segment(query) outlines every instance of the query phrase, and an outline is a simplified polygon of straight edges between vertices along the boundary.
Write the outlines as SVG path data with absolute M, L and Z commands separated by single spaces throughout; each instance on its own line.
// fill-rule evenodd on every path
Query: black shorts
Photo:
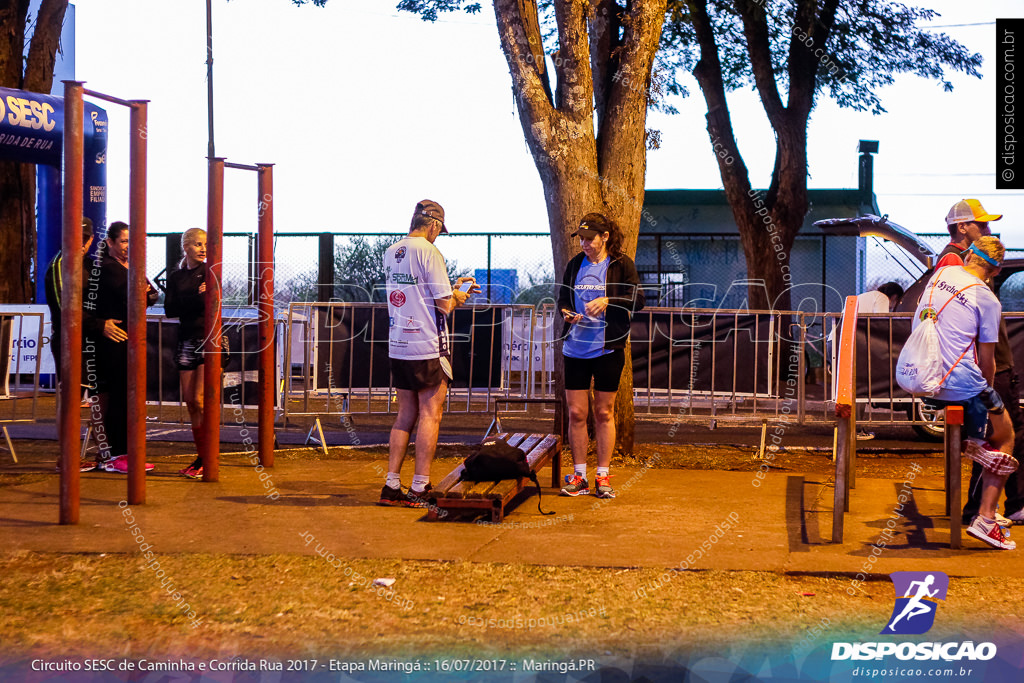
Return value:
M 580 359 L 564 356 L 565 390 L 589 390 L 593 378 L 595 391 L 617 392 L 625 360 L 624 349 L 615 349 L 609 353 L 592 359 Z
M 414 391 L 418 392 L 450 381 L 439 358 L 418 360 L 390 359 L 392 383 L 395 388 Z
M 180 371 L 188 371 L 195 370 L 204 363 L 203 348 L 203 338 L 196 337 L 191 339 L 179 340 L 174 358 L 176 367 Z

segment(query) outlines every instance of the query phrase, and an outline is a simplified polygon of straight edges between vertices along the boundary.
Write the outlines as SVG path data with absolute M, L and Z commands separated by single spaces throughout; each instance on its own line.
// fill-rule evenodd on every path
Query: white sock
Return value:
M 414 475 L 412 479 L 411 490 L 418 493 L 423 492 L 427 483 L 429 483 L 429 475 Z
M 596 472 L 596 476 L 601 477 L 607 477 L 609 473 L 609 467 L 597 467 Z
M 387 472 L 387 475 L 385 485 L 391 488 L 400 488 L 400 473 Z
M 575 464 L 574 467 L 574 473 L 584 479 L 586 479 L 587 473 L 587 468 L 586 464 Z

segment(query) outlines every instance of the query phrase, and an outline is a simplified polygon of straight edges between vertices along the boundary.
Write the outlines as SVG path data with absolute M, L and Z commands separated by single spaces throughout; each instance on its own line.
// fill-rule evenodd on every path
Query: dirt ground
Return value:
M 112 656 L 134 658 L 212 657 L 243 653 L 248 657 L 368 657 L 424 658 L 438 656 L 508 657 L 529 656 L 558 657 L 586 653 L 657 659 L 678 650 L 712 652 L 731 659 L 747 648 L 792 647 L 793 643 L 873 638 L 893 607 L 890 581 L 870 581 L 850 592 L 851 578 L 754 572 L 670 571 L 434 562 L 350 560 L 339 570 L 318 557 L 170 555 L 160 561 L 188 605 L 176 603 L 136 556 L 20 553 L 0 557 L 0 611 L 1 663 L 13 664 L 35 657 Z M 961 579 L 951 585 L 941 621 L 928 637 L 990 639 L 993 632 L 1021 629 L 1023 609 L 1004 597 L 1024 590 L 1024 580 Z M 363 577 L 396 579 L 388 591 L 365 587 Z
M 348 560 L 342 572 L 317 557 L 289 556 L 166 555 L 161 561 L 199 622 L 196 626 L 133 555 L 20 553 L 0 555 L 0 593 L 2 661 L 13 664 L 38 656 L 108 655 L 129 657 L 222 656 L 226 653 L 284 657 L 564 656 L 582 652 L 655 658 L 684 647 L 689 653 L 705 648 L 724 657 L 722 633 L 727 631 L 731 649 L 791 644 L 801 640 L 838 639 L 838 629 L 852 638 L 874 634 L 892 606 L 892 583 L 874 580 L 851 590 L 851 577 L 760 572 L 671 571 L 383 560 Z M 615 464 L 667 468 L 755 471 L 760 464 L 751 445 L 663 443 L 639 438 L 634 455 Z M 950 633 L 991 633 L 993 612 L 977 609 L 1024 588 L 1024 581 L 958 580 L 950 596 L 941 626 Z M 0 466 L 0 487 L 55 477 L 55 441 L 18 441 L 19 463 Z M 908 454 L 862 454 L 858 469 L 864 477 L 898 477 L 910 456 L 930 473 L 941 473 L 941 457 L 928 448 Z M 771 464 L 773 471 L 830 474 L 833 467 L 829 452 L 794 448 L 777 453 Z M 365 448 L 286 449 L 277 458 L 378 460 L 386 457 L 385 446 Z M 149 442 L 147 460 L 182 467 L 195 456 L 190 443 Z M 470 452 L 469 445 L 440 445 L 438 470 L 445 471 Z M 358 577 L 396 579 L 390 591 L 367 588 Z M 1010 629 L 1021 623 L 1021 609 L 1014 608 L 997 616 Z M 224 444 L 224 458 L 240 447 Z

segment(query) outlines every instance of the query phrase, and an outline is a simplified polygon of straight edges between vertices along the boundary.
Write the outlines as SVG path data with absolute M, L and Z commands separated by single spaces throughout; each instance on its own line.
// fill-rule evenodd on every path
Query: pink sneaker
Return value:
M 103 463 L 102 468 L 104 471 L 116 473 L 127 474 L 128 470 L 128 460 L 127 455 L 122 455 L 107 461 Z M 145 467 L 146 473 L 155 469 L 155 465 L 150 463 L 146 463 Z
M 985 469 L 998 476 L 1009 475 L 1018 469 L 1019 463 L 1013 456 L 1003 452 L 990 449 L 989 443 L 968 437 L 963 443 L 963 454 L 970 459 L 978 463 Z

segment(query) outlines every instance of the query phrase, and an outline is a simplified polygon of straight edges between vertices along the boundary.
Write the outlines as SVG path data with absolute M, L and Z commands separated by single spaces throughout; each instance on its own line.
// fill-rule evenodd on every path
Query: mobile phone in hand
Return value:
M 471 280 L 466 280 L 462 284 L 458 286 L 459 291 L 466 293 L 470 293 L 469 292 L 475 283 Z

